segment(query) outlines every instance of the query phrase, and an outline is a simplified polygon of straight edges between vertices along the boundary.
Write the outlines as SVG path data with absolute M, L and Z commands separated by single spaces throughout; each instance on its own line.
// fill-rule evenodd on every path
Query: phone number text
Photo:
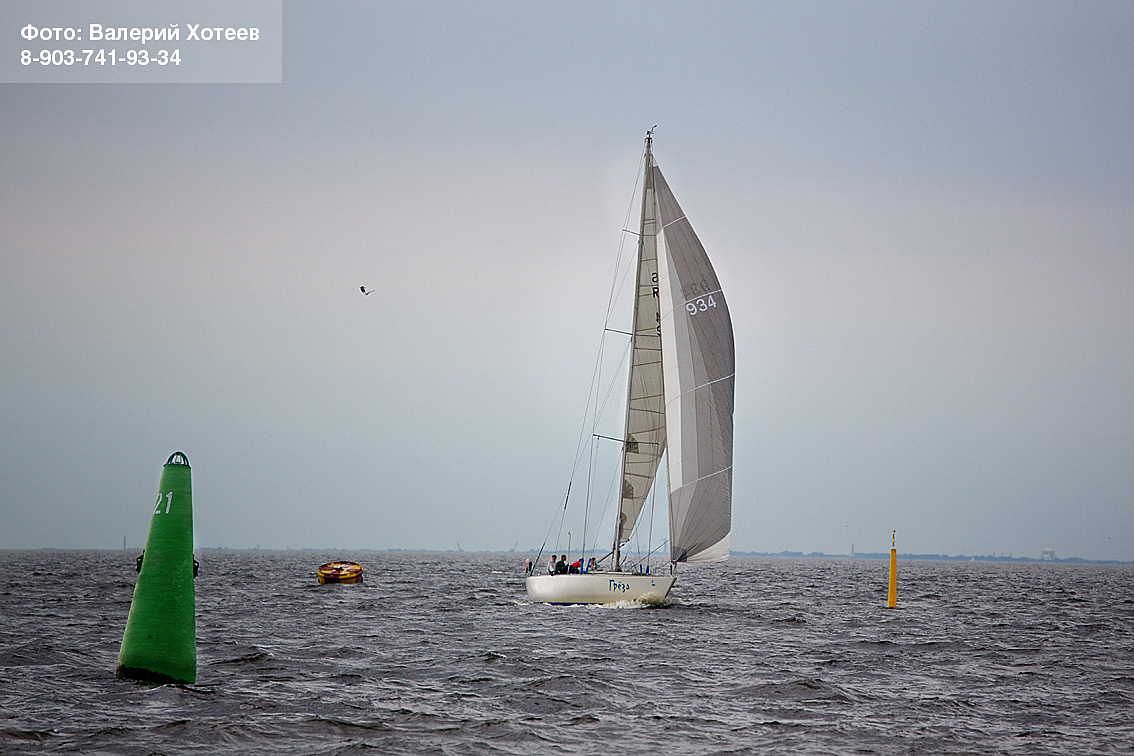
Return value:
M 49 50 L 43 49 L 37 54 L 27 50 L 20 51 L 20 63 L 25 66 L 38 64 L 43 66 L 110 65 L 146 66 L 151 65 L 181 65 L 179 49 L 150 51 L 145 49 L 120 51 L 115 49 L 59 50 Z

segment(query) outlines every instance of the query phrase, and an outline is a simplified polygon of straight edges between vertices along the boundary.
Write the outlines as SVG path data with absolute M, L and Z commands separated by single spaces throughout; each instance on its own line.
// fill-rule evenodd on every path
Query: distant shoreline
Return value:
M 196 547 L 195 552 L 222 551 L 240 551 L 342 553 L 380 553 L 495 554 L 525 556 L 539 554 L 537 549 L 525 550 L 429 549 L 383 549 L 316 547 L 293 548 L 227 547 Z M 1039 558 L 996 555 L 967 555 L 911 554 L 898 552 L 898 560 L 970 562 L 996 562 L 1050 564 L 1127 565 L 1134 565 L 1134 561 L 1112 560 L 1095 560 L 1076 557 L 1043 559 Z M 731 551 L 730 558 L 755 558 L 877 560 L 886 560 L 890 556 L 888 552 L 857 552 L 853 554 L 830 554 L 819 552 L 809 552 L 783 551 L 774 553 Z M 57 547 L 1 548 L 0 552 L 29 551 L 141 551 L 141 546 L 128 546 L 124 548 L 79 548 Z
M 1050 563 L 1071 564 L 1106 564 L 1125 565 L 1134 564 L 1134 562 L 1118 560 L 1093 560 L 1076 557 L 1043 559 L 1031 557 L 1020 557 L 997 555 L 958 555 L 954 556 L 938 554 L 910 554 L 898 552 L 898 560 L 909 560 L 975 562 L 1002 562 L 1046 564 Z M 842 554 L 835 555 L 816 552 L 807 553 L 786 551 L 775 553 L 751 552 L 734 552 L 729 553 L 733 557 L 790 558 L 868 559 L 889 559 L 889 552 Z

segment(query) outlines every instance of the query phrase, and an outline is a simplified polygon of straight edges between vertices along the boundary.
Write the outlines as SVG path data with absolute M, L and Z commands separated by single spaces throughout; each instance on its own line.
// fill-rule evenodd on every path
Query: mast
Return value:
M 636 450 L 637 443 L 632 439 L 631 428 L 632 398 L 634 393 L 634 381 L 639 335 L 639 321 L 643 264 L 643 255 L 647 237 L 647 206 L 653 190 L 652 156 L 652 129 L 646 134 L 642 203 L 636 270 L 631 339 L 631 357 L 628 379 L 627 397 L 619 480 L 623 482 L 619 494 L 619 505 L 615 523 L 614 540 L 612 550 L 614 571 L 621 570 L 620 553 L 624 523 L 629 518 L 624 505 L 627 499 L 627 467 L 629 453 Z M 656 228 L 651 217 L 651 234 L 656 233 Z

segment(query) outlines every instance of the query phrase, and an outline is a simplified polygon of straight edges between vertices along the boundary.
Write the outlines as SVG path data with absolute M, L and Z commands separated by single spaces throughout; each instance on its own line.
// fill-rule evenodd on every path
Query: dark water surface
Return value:
M 133 551 L 0 551 L 0 754 L 121 754 L 594 754 L 602 752 L 677 754 L 1134 754 L 1134 569 L 1128 566 L 931 562 L 900 563 L 899 610 L 885 610 L 888 564 L 875 560 L 745 559 L 682 569 L 667 607 L 553 607 L 529 604 L 523 591 L 521 555 L 203 551 L 197 589 L 198 676 L 195 686 L 152 686 L 113 677 L 135 579 Z M 367 567 L 365 584 L 318 586 L 314 568 L 331 559 L 353 559 Z

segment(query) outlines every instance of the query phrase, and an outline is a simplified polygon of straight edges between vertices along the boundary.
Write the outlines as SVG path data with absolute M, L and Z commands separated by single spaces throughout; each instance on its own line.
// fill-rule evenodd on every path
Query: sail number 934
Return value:
M 712 308 L 716 308 L 717 304 L 713 295 L 709 293 L 706 297 L 702 297 L 686 302 L 685 309 L 691 317 L 699 313 L 705 312 Z

